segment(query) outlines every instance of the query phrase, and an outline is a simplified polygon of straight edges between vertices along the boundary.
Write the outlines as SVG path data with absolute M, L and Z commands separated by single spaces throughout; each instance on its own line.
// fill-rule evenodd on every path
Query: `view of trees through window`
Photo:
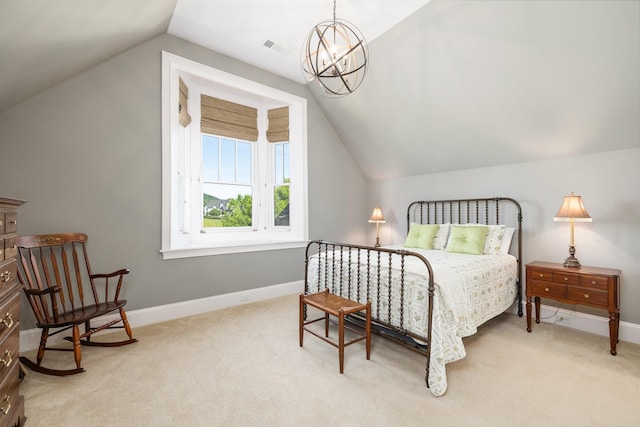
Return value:
M 253 225 L 254 202 L 253 198 L 254 180 L 252 170 L 254 157 L 252 143 L 244 141 L 207 134 L 202 134 L 202 152 L 203 188 L 202 195 L 204 228 L 229 227 L 249 227 Z M 289 169 L 289 143 L 270 144 L 273 162 L 271 166 L 273 180 L 272 184 L 273 222 L 271 226 L 290 226 L 289 217 L 289 186 L 290 182 Z
M 213 195 L 203 193 L 203 211 L 204 209 L 203 223 L 204 227 L 248 227 L 252 225 L 252 196 L 249 194 L 244 195 L 238 194 L 236 198 L 226 199 L 221 199 Z M 281 185 L 274 188 L 274 221 L 276 226 L 289 226 L 289 185 Z

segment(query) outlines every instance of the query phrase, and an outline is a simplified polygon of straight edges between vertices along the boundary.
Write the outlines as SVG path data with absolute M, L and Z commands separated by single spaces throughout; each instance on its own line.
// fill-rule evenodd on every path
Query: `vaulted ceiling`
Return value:
M 371 60 L 363 85 L 353 94 L 337 100 L 314 96 L 353 157 L 368 178 L 377 179 L 497 165 L 636 147 L 640 146 L 640 2 L 619 0 L 547 1 L 338 0 L 336 15 L 355 24 L 368 40 Z M 98 63 L 158 35 L 168 33 L 301 83 L 300 48 L 307 33 L 318 22 L 332 17 L 332 0 L 72 0 L 16 1 L 0 0 L 0 113 Z

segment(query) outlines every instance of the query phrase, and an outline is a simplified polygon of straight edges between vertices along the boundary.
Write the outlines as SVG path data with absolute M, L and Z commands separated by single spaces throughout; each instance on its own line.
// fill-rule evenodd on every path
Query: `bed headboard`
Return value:
M 517 286 L 518 290 L 518 315 L 522 316 L 522 220 L 522 213 L 520 204 L 514 199 L 506 197 L 495 197 L 491 198 L 458 199 L 426 201 L 415 201 L 409 204 L 407 211 L 407 233 L 412 222 L 423 224 L 443 224 L 448 223 L 457 224 L 476 223 L 490 225 L 496 225 L 503 224 L 509 227 L 515 227 L 510 253 L 517 258 L 518 270 Z

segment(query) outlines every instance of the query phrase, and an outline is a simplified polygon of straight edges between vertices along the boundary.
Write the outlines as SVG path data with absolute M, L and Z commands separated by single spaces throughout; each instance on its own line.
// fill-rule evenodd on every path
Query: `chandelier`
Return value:
M 336 19 L 336 0 L 333 4 L 333 20 L 325 20 L 316 25 L 309 33 L 304 43 L 302 53 L 302 68 L 305 79 L 314 90 L 324 96 L 333 97 L 343 96 L 352 93 L 359 87 L 363 80 L 366 72 L 368 61 L 368 49 L 365 39 L 356 27 L 344 20 Z

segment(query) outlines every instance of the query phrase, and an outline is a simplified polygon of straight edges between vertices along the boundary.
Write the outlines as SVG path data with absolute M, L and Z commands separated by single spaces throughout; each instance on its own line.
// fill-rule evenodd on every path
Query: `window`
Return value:
M 301 247 L 307 244 L 306 100 L 302 98 L 163 52 L 163 112 L 162 251 L 164 259 L 262 250 Z

